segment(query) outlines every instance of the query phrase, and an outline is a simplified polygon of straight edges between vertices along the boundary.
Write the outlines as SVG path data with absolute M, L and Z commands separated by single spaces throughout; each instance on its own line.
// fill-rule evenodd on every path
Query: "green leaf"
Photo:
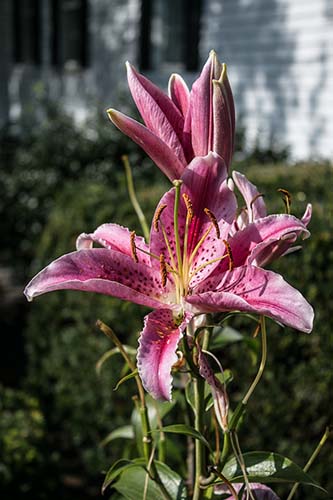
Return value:
M 211 451 L 211 447 L 209 443 L 202 434 L 191 427 L 187 425 L 183 424 L 173 424 L 175 425 L 171 425 L 164 427 L 158 430 L 165 432 L 166 433 L 170 433 L 183 434 L 199 440 Z M 157 432 L 155 431 L 150 431 L 153 432 Z
M 163 494 L 157 482 L 149 478 L 147 471 L 143 468 L 141 459 L 137 460 L 134 460 L 130 466 L 122 470 L 120 477 L 113 486 L 113 488 L 123 495 L 128 500 L 136 500 L 145 498 L 147 500 L 164 499 Z M 172 499 L 177 500 L 187 500 L 187 493 L 182 478 L 174 471 L 164 464 L 157 461 L 154 461 L 160 478 L 165 488 Z
M 251 452 L 242 454 L 250 482 L 297 482 L 313 486 L 325 491 L 320 485 L 316 482 L 296 464 L 286 457 L 272 452 Z M 222 473 L 233 482 L 239 482 L 243 480 L 242 472 L 235 458 L 233 458 L 226 463 Z
M 101 369 L 105 362 L 110 358 L 116 354 L 120 353 L 119 347 L 115 347 L 105 352 L 99 359 L 96 364 L 95 368 L 98 375 L 100 375 Z M 124 348 L 129 355 L 135 356 L 136 352 L 136 350 L 132 347 L 127 345 L 123 345 Z
M 140 466 L 144 467 L 146 461 L 142 458 L 143 459 L 136 459 L 134 462 L 133 460 L 121 459 L 115 462 L 108 471 L 105 477 L 102 487 L 102 494 L 105 492 L 106 488 L 112 484 L 119 475 L 127 469 L 132 467 L 133 465 Z
M 109 443 L 115 439 L 121 438 L 124 439 L 134 439 L 134 431 L 132 426 L 131 425 L 128 425 L 117 428 L 110 433 L 101 441 L 100 446 L 105 446 Z
M 138 375 L 138 371 L 137 369 L 120 379 L 113 390 L 116 391 L 119 387 L 122 384 L 126 381 L 131 379 Z

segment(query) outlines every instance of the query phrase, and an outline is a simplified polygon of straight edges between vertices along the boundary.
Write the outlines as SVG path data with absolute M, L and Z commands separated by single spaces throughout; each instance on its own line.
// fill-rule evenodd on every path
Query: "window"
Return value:
M 160 69 L 169 65 L 174 67 L 178 64 L 181 69 L 185 69 L 189 71 L 193 71 L 197 70 L 198 64 L 198 51 L 200 23 L 201 0 L 170 0 L 166 2 L 165 0 L 142 0 L 141 21 L 140 64 L 141 69 L 148 70 Z
M 81 67 L 85 67 L 87 63 L 87 0 L 52 0 L 51 8 L 52 30 L 52 63 L 53 65 L 62 67 L 69 64 L 75 64 Z
M 13 52 L 14 62 L 17 63 L 40 64 L 41 60 L 41 46 L 40 42 L 41 38 L 40 7 L 40 0 L 14 0 L 12 5 L 13 31 Z

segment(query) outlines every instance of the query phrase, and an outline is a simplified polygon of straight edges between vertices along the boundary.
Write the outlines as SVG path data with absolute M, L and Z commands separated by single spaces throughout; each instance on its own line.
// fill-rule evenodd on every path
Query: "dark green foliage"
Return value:
M 307 202 L 312 202 L 314 211 L 310 226 L 311 238 L 302 242 L 302 250 L 284 257 L 274 264 L 273 269 L 284 275 L 285 279 L 301 291 L 314 307 L 316 315 L 313 332 L 309 336 L 287 328 L 282 329 L 270 321 L 267 322 L 269 357 L 263 380 L 259 385 L 249 403 L 248 415 L 242 431 L 241 442 L 243 450 L 266 449 L 285 454 L 301 466 L 305 464 L 318 443 L 326 425 L 333 424 L 332 392 L 333 382 L 332 360 L 333 354 L 332 318 L 333 304 L 332 286 L 333 270 L 333 200 L 331 194 L 333 183 L 333 167 L 314 164 L 295 166 L 291 168 L 278 166 L 261 168 L 253 167 L 246 170 L 247 175 L 265 195 L 265 199 L 271 213 L 283 210 L 283 201 L 275 189 L 281 187 L 289 190 L 292 196 L 292 213 L 301 217 Z M 229 351 L 221 354 L 224 367 L 233 369 L 240 396 L 246 390 L 250 373 L 254 374 L 257 367 L 252 365 L 245 345 L 237 344 Z M 333 494 L 333 484 L 330 472 L 333 467 L 332 441 L 328 441 L 309 473 Z M 320 492 L 301 488 L 297 498 L 303 498 L 320 499 L 326 496 Z M 254 326 L 247 325 L 249 336 Z
M 19 467 L 1 450 L 0 462 L 5 464 L 7 487 L 13 479 L 20 484 L 19 469 L 28 480 L 24 482 L 39 499 L 50 492 L 65 499 L 64 486 L 69 477 L 78 482 L 79 498 L 97 495 L 103 480 L 102 471 L 124 452 L 129 455 L 130 440 L 116 440 L 104 448 L 98 445 L 110 431 L 128 423 L 132 408 L 131 396 L 135 393 L 134 381 L 125 382 L 116 393 L 111 390 L 122 375 L 120 359 L 116 355 L 106 362 L 99 377 L 95 374 L 95 365 L 100 356 L 112 345 L 95 326 L 96 319 L 100 318 L 114 328 L 123 342 L 136 346 L 145 310 L 109 297 L 68 291 L 49 294 L 29 304 L 28 325 L 25 332 L 27 358 L 26 375 L 22 384 L 40 401 L 35 403 L 41 416 L 37 439 L 32 431 L 25 442 L 21 441 Z M 93 231 L 100 223 L 113 221 L 141 231 L 127 196 L 120 156 L 124 153 L 130 153 L 140 200 L 148 216 L 152 214 L 154 205 L 168 184 L 146 158 L 109 123 L 93 121 L 82 129 L 75 127 L 69 118 L 50 109 L 41 127 L 34 125 L 19 138 L 11 133 L 3 136 L 0 157 L 0 212 L 6 214 L 0 221 L 3 238 L 0 254 L 3 261 L 15 268 L 16 278 L 27 279 L 58 255 L 74 250 L 78 233 Z M 333 202 L 331 194 L 333 176 L 331 167 L 318 165 L 247 167 L 242 160 L 241 168 L 265 195 L 270 212 L 285 210 L 278 188 L 287 188 L 293 196 L 292 211 L 300 217 L 308 200 L 314 204 L 314 216 L 310 226 L 312 237 L 303 243 L 303 250 L 280 260 L 273 266 L 307 297 L 316 310 L 315 330 L 310 336 L 279 327 L 267 321 L 269 339 L 269 360 L 263 380 L 254 393 L 240 437 L 243 452 L 257 449 L 272 450 L 288 456 L 300 465 L 304 464 L 319 440 L 326 424 L 333 421 L 331 400 L 333 380 L 332 292 L 333 264 Z M 223 366 L 232 370 L 234 379 L 228 388 L 232 407 L 244 393 L 256 369 L 246 343 L 238 343 L 218 353 Z M 332 491 L 330 443 L 310 471 L 313 478 Z M 23 410 L 25 423 L 29 423 L 30 405 L 20 397 L 14 399 L 5 424 L 6 428 L 21 428 L 17 413 Z M 34 479 L 44 469 L 58 486 L 44 478 L 36 489 Z M 34 450 L 36 458 L 32 471 L 24 446 Z M 171 465 L 180 471 L 183 466 L 174 452 Z M 311 499 L 324 498 L 320 492 L 311 490 Z M 244 324 L 250 337 L 253 327 Z M 73 499 L 75 493 L 68 493 L 68 498 Z M 182 421 L 176 418 L 169 424 Z
M 11 493 L 15 493 L 19 495 L 29 494 L 31 489 L 38 483 L 45 470 L 44 465 L 44 460 L 45 456 L 43 443 L 45 442 L 45 421 L 37 400 L 29 394 L 0 386 L 0 411 L 1 415 L 0 424 L 0 487 L 2 494 Z M 9 488 L 14 485 L 15 490 Z

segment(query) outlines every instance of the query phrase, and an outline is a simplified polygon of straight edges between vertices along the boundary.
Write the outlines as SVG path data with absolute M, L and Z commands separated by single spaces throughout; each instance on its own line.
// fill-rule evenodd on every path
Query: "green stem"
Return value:
M 204 399 L 204 379 L 199 376 L 193 379 L 194 389 L 194 394 L 195 416 L 194 426 L 197 431 L 201 433 L 203 432 Z M 193 500 L 200 500 L 202 491 L 200 488 L 200 480 L 203 475 L 204 465 L 204 445 L 200 440 L 196 439 L 195 442 L 195 476 L 194 485 Z
M 154 460 L 152 457 L 154 453 L 153 450 L 153 444 L 151 436 L 151 430 L 145 398 L 145 394 L 139 375 L 135 376 L 135 377 L 140 399 L 140 404 L 136 395 L 133 399 L 140 416 L 143 437 L 142 438 L 144 457 L 148 468 L 149 468 L 152 479 L 156 481 L 158 484 L 165 500 L 172 500 L 161 480 L 158 473 Z M 116 346 L 117 346 L 123 357 L 132 371 L 136 371 L 136 366 L 124 348 L 123 345 L 113 330 L 100 320 L 97 320 L 96 324 L 105 335 L 113 341 Z
M 122 160 L 124 165 L 127 185 L 129 196 L 134 209 L 138 217 L 145 238 L 148 243 L 149 240 L 149 228 L 145 216 L 137 199 L 134 186 L 132 173 L 129 161 L 127 155 L 123 155 Z
M 260 380 L 262 376 L 265 367 L 267 356 L 267 338 L 265 321 L 265 317 L 261 316 L 260 320 L 261 328 L 262 349 L 262 353 L 260 365 L 256 376 L 250 387 L 247 392 L 242 401 L 243 405 L 247 405 L 248 401 Z
M 325 443 L 329 437 L 330 433 L 331 432 L 329 427 L 327 427 L 320 441 L 303 469 L 304 472 L 307 472 L 317 457 Z M 299 485 L 299 483 L 295 483 L 295 484 L 291 490 L 288 497 L 287 496 L 287 500 L 291 500 L 295 493 Z

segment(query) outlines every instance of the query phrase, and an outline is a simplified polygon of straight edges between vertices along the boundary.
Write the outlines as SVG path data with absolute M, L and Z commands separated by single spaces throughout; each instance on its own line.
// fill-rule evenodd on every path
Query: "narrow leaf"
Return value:
M 136 370 L 132 372 L 120 379 L 113 390 L 116 391 L 119 387 L 122 384 L 126 381 L 131 379 L 138 375 L 138 371 L 136 368 Z
M 206 439 L 202 434 L 191 427 L 187 425 L 183 424 L 173 424 L 175 425 L 170 425 L 162 428 L 158 430 L 167 433 L 172 433 L 188 435 L 189 436 L 200 441 L 211 451 L 211 447 L 209 443 Z M 157 431 L 153 431 L 151 432 L 155 432 Z
M 114 430 L 110 433 L 101 441 L 100 446 L 103 447 L 115 439 L 121 438 L 124 439 L 134 439 L 134 431 L 132 426 L 131 425 L 127 425 L 118 428 Z
M 251 452 L 242 454 L 250 482 L 262 482 L 266 483 L 273 482 L 297 482 L 310 485 L 325 491 L 319 484 L 315 481 L 296 464 L 286 457 L 272 452 Z M 228 461 L 223 469 L 223 474 L 233 482 L 241 482 L 243 479 L 243 474 L 235 458 Z

